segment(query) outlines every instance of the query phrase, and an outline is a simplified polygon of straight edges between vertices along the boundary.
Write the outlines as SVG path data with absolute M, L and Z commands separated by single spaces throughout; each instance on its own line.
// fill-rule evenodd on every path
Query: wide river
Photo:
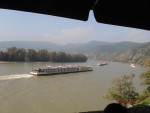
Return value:
M 142 91 L 144 87 L 140 86 L 141 81 L 139 78 L 140 73 L 147 69 L 143 67 L 139 67 L 134 68 L 129 65 L 131 64 L 112 62 L 108 62 L 108 65 L 98 67 L 97 64 L 101 61 L 89 61 L 85 63 L 53 63 L 49 62 L 35 63 L 22 63 L 10 62 L 12 63 L 4 62 L 0 62 L 0 113 L 75 113 L 79 112 L 88 111 L 103 110 L 110 101 L 103 98 L 103 96 L 111 86 L 113 80 L 118 77 L 125 75 L 134 73 L 135 75 L 134 84 L 138 91 Z M 84 65 L 89 66 L 89 65 L 93 67 L 94 71 L 90 72 L 85 72 L 69 74 L 64 74 L 49 76 L 33 76 L 28 73 L 35 67 L 40 67 L 49 66 L 49 65 L 53 66 L 74 65 Z

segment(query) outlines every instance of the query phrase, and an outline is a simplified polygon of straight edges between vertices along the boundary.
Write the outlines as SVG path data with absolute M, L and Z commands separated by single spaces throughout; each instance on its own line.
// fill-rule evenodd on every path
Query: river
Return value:
M 6 62 L 0 62 L 0 113 L 74 113 L 86 111 L 102 110 L 107 104 L 111 102 L 103 98 L 103 96 L 111 85 L 113 80 L 118 77 L 125 75 L 134 73 L 135 75 L 134 84 L 139 92 L 143 90 L 140 85 L 141 81 L 139 78 L 139 74 L 147 69 L 139 66 L 135 68 L 131 67 L 129 63 L 108 62 L 108 65 L 102 66 L 96 66 L 101 61 L 89 61 L 85 63 L 58 63 L 46 62 L 30 63 Z M 28 73 L 33 69 L 31 68 L 48 66 L 50 65 L 52 66 L 77 65 L 84 65 L 93 67 L 94 71 L 90 72 L 85 72 L 68 74 L 64 74 L 49 76 L 33 76 Z

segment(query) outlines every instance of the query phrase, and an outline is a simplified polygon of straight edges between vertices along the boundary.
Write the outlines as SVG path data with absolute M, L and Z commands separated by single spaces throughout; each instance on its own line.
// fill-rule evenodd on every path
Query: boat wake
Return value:
M 13 75 L 0 76 L 0 80 L 5 80 L 16 79 L 25 78 L 29 78 L 33 76 L 34 75 L 26 74 L 11 74 Z

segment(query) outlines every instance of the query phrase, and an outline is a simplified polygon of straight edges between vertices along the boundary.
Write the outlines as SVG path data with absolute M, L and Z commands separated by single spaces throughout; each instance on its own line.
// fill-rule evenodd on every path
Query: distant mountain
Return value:
M 7 48 L 14 47 L 28 49 L 33 49 L 37 50 L 42 49 L 47 49 L 49 51 L 61 51 L 75 53 L 81 53 L 89 50 L 90 49 L 94 48 L 100 45 L 106 45 L 110 43 L 106 42 L 92 41 L 87 43 L 71 44 L 62 45 L 50 42 L 34 41 L 2 41 L 4 42 L 0 42 L 0 50 L 6 50 Z
M 61 51 L 62 47 L 61 45 L 49 42 L 35 41 L 2 41 L 4 42 L 0 42 L 0 50 L 6 50 L 8 48 L 14 47 L 28 49 L 33 49 L 37 50 L 42 49 L 46 49 L 50 51 Z
M 99 46 L 88 52 L 87 54 L 89 58 L 93 58 L 102 60 L 106 60 L 122 62 L 130 62 L 134 63 L 143 64 L 143 60 L 148 57 L 150 57 L 150 43 L 143 43 L 127 42 L 119 42 L 121 43 L 117 43 L 109 45 L 105 45 Z
M 134 51 L 132 52 L 135 54 L 133 54 L 131 62 L 134 62 L 138 64 L 143 64 L 145 59 L 146 58 L 150 57 L 150 43 L 146 43 L 146 44 L 138 48 Z
M 144 58 L 150 57 L 150 43 L 144 43 L 128 42 L 126 41 L 122 42 L 118 42 L 114 43 L 110 42 L 92 41 L 87 43 L 71 44 L 62 45 L 53 43 L 51 42 L 30 41 L 3 41 L 5 42 L 0 42 L 0 50 L 6 50 L 7 48 L 14 47 L 28 49 L 33 49 L 37 50 L 42 49 L 46 49 L 49 51 L 62 51 L 68 53 L 80 53 L 85 54 L 88 58 L 93 59 L 106 60 L 124 62 L 131 62 L 142 63 Z
M 135 49 L 143 45 L 144 45 L 144 43 L 140 43 L 130 42 L 124 41 L 126 42 L 111 43 L 108 45 L 101 45 L 96 47 L 89 51 L 88 51 L 87 55 L 91 58 L 93 58 L 103 60 L 110 60 L 115 61 L 117 56 L 123 52 L 129 49 Z
M 109 45 L 113 43 L 107 42 L 95 41 L 91 41 L 87 43 L 72 44 L 68 44 L 64 46 L 65 51 L 70 52 L 81 52 L 79 53 L 83 52 L 86 53 L 84 52 L 88 52 L 88 51 L 93 49 L 98 46 L 103 45 Z

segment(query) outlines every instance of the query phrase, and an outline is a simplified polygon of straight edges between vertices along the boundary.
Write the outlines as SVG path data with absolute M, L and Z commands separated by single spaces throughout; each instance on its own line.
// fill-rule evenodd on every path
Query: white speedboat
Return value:
M 133 64 L 129 65 L 134 68 L 135 68 L 135 65 Z

